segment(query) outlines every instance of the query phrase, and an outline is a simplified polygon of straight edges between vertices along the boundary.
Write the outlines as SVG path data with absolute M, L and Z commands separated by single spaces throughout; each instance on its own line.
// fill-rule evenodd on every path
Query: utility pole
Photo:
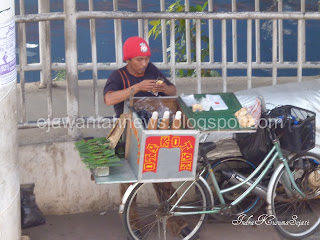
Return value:
M 15 32 L 15 9 L 14 0 L 0 1 L 0 240 L 20 240 L 21 236 L 20 203 L 20 186 L 19 175 L 17 167 L 18 148 L 17 139 L 17 119 L 16 115 L 17 111 L 16 100 L 16 85 L 17 73 L 16 69 Z

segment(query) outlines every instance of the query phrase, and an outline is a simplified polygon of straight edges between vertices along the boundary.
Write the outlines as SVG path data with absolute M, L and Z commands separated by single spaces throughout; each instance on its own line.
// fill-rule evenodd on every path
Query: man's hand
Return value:
M 125 100 L 129 98 L 131 89 L 134 89 L 134 94 L 139 93 L 137 92 L 143 91 L 145 92 L 150 91 L 154 88 L 156 84 L 156 80 L 144 80 L 140 82 L 131 86 L 131 87 L 125 89 L 112 92 L 106 94 L 104 97 L 105 104 L 109 106 L 109 105 L 113 105 L 124 101 Z
M 141 83 L 136 84 L 137 88 L 138 91 L 142 91 L 147 92 L 145 91 L 150 91 L 154 88 L 156 84 L 156 80 L 144 80 L 140 82 Z
M 168 85 L 164 82 L 160 84 L 156 84 L 156 86 L 154 88 L 154 92 L 161 92 L 165 93 L 167 91 L 168 87 Z
M 154 91 L 157 92 L 161 92 L 165 94 L 163 95 L 170 96 L 175 96 L 176 94 L 176 89 L 175 85 L 169 85 L 164 82 L 160 85 L 156 85 Z

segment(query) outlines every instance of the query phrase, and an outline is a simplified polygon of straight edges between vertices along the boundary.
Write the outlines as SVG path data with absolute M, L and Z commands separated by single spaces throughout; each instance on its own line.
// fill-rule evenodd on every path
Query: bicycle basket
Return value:
M 316 114 L 314 112 L 304 109 L 289 105 L 285 105 L 271 110 L 269 114 L 269 118 L 274 118 L 278 120 L 277 122 L 282 124 L 276 124 L 272 127 L 276 129 L 275 132 L 279 138 L 281 148 L 290 151 L 298 153 L 307 151 L 315 147 L 315 118 Z

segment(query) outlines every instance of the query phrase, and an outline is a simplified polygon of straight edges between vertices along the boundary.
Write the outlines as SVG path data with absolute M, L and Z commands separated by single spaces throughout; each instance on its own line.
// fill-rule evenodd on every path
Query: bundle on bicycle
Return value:
M 208 159 L 207 154 L 216 148 L 213 142 L 199 143 L 200 133 L 214 134 L 218 130 L 232 133 L 241 132 L 255 132 L 257 127 L 249 125 L 241 126 L 240 120 L 235 117 L 235 113 L 241 109 L 241 105 L 233 93 L 220 93 L 218 99 L 201 94 L 195 95 L 190 106 L 190 98 L 135 98 L 128 111 L 130 117 L 127 121 L 127 130 L 124 137 L 127 159 L 122 161 L 123 166 L 111 168 L 109 176 L 95 176 L 96 183 L 132 183 L 123 196 L 120 212 L 129 239 L 198 239 L 200 230 L 209 215 L 214 215 L 218 219 L 231 220 L 242 214 L 253 214 L 266 200 L 267 206 L 268 220 L 286 237 L 300 239 L 312 234 L 320 223 L 320 205 L 318 201 L 320 182 L 319 158 L 307 151 L 314 147 L 315 129 L 315 114 L 309 111 L 291 106 L 285 106 L 272 110 L 267 117 L 266 138 L 270 139 L 271 143 L 265 157 L 255 164 L 242 157 L 230 157 L 219 159 Z M 216 109 L 207 101 L 201 98 L 213 99 Z M 283 124 L 281 129 L 275 127 L 280 120 Z M 227 123 L 223 128 L 217 119 Z M 294 154 L 283 153 L 283 149 Z M 289 161 L 285 156 L 291 156 Z M 220 104 L 221 98 L 224 104 Z M 149 126 L 153 122 L 155 126 Z

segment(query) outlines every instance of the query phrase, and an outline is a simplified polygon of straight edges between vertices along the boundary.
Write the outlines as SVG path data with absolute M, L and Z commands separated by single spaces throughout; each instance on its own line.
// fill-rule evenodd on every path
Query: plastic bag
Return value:
M 21 225 L 23 229 L 26 228 L 37 226 L 45 223 L 46 221 L 43 214 L 42 213 L 38 207 L 35 200 L 34 189 L 35 184 L 31 183 L 33 184 L 24 184 L 20 186 L 21 198 Z
M 256 127 L 257 125 L 257 124 L 261 116 L 261 100 L 258 98 L 256 98 L 255 103 L 252 105 L 248 107 L 245 107 L 246 111 L 247 109 L 248 114 L 250 114 L 254 120 L 255 124 Z
M 200 104 L 200 101 L 196 99 L 195 98 L 193 94 L 189 95 L 184 95 L 184 94 L 183 92 L 180 96 L 180 97 L 186 105 L 186 106 L 191 107 L 195 104 Z
M 163 117 L 165 111 L 169 111 L 170 114 L 169 121 L 170 126 L 172 121 L 173 116 L 173 112 L 166 106 L 162 103 L 160 98 L 151 98 L 145 97 L 138 100 L 138 101 L 134 103 L 134 111 L 136 111 L 139 117 L 143 122 L 146 128 L 154 110 L 158 112 L 159 119 L 158 117 L 158 122 L 160 122 Z
M 267 129 L 265 128 L 258 128 L 256 132 L 248 134 L 249 133 L 240 133 L 236 134 L 236 138 L 235 139 L 242 155 L 249 161 L 257 167 L 267 154 L 271 148 L 272 144 L 271 140 L 267 134 Z

